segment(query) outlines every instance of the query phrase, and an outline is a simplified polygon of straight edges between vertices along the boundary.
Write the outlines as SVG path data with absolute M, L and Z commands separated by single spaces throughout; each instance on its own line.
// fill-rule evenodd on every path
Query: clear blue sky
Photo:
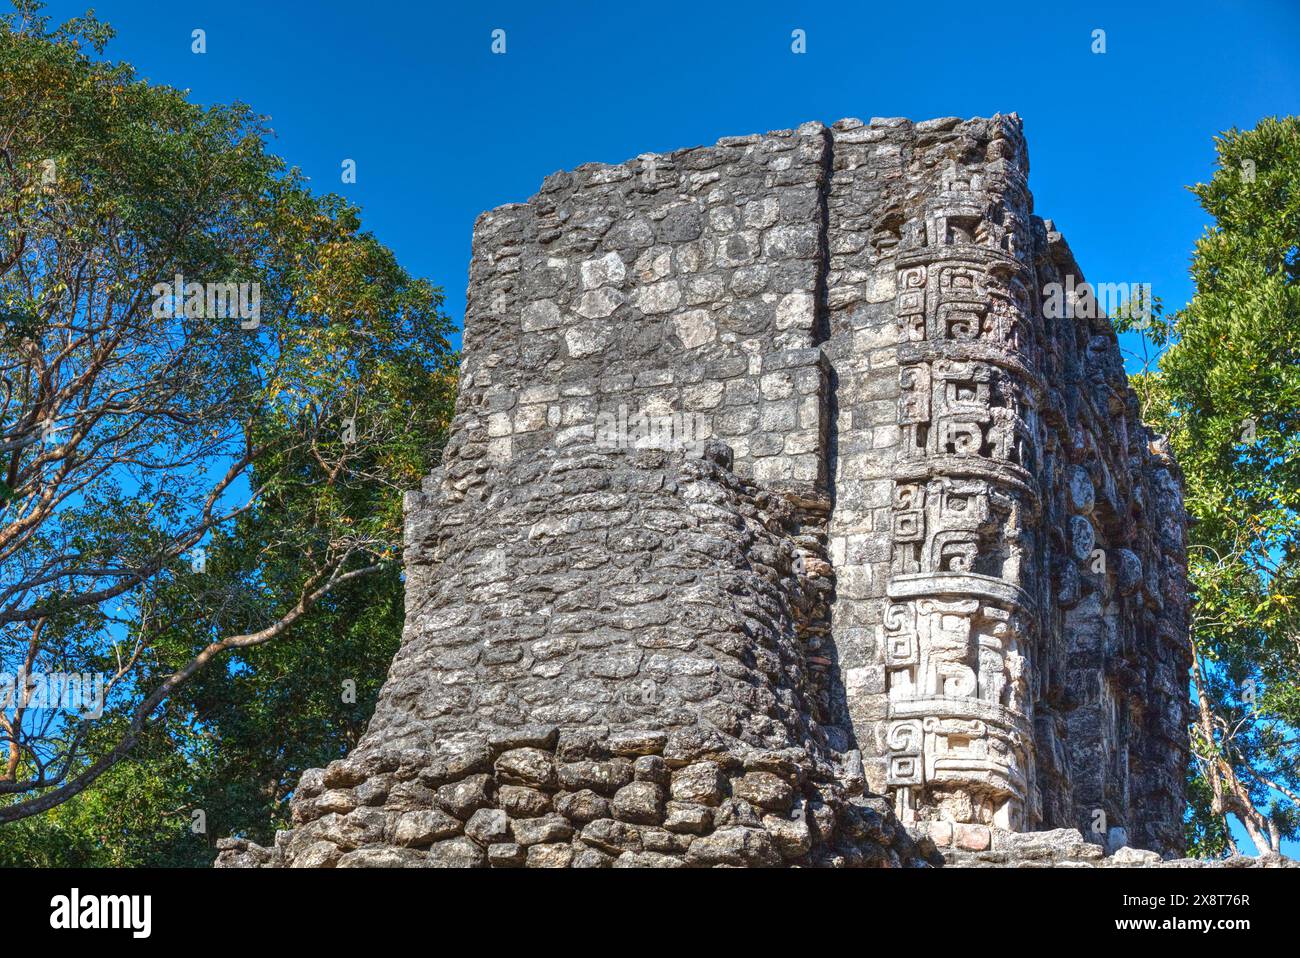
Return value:
M 1215 133 L 1300 109 L 1300 0 L 1138 2 L 854 2 L 833 4 L 621 2 L 555 4 L 398 2 L 225 0 L 188 3 L 96 0 L 96 13 L 120 31 L 105 55 L 129 61 L 149 80 L 189 89 L 199 103 L 242 100 L 271 117 L 276 151 L 308 174 L 316 190 L 342 192 L 363 206 L 364 221 L 410 270 L 444 287 L 449 311 L 459 321 L 463 311 L 472 223 L 481 210 L 528 198 L 548 173 L 591 161 L 619 162 L 638 154 L 713 142 L 716 138 L 854 116 L 961 117 L 1016 111 L 1025 119 L 1037 213 L 1055 219 L 1093 281 L 1148 283 L 1170 308 L 1189 298 L 1188 255 L 1206 220 L 1186 186 L 1211 175 Z M 58 20 L 83 12 L 88 4 L 55 1 L 47 11 Z M 344 158 L 357 161 L 356 185 L 339 182 Z M 206 30 L 207 53 L 191 53 L 191 30 Z M 492 30 L 506 30 L 506 55 L 491 53 Z M 807 53 L 791 53 L 793 29 L 806 31 Z M 1106 53 L 1091 53 L 1095 29 L 1106 31 Z

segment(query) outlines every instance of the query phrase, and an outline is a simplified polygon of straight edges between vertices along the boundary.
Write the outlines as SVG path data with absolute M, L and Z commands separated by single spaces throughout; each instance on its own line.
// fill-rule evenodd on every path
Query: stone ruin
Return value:
M 1083 282 L 1062 234 L 1032 212 L 1026 144 L 1016 115 L 984 118 L 840 120 L 550 175 L 534 198 L 483 214 L 475 226 L 459 401 L 444 461 L 407 500 L 406 632 L 366 733 L 352 755 L 305 773 L 291 803 L 294 826 L 268 848 L 225 839 L 218 864 L 277 866 L 913 865 L 978 854 L 993 864 L 1014 860 L 1016 849 L 1066 848 L 1054 857 L 1088 864 L 1127 844 L 1121 863 L 1157 861 L 1182 852 L 1188 663 L 1184 508 L 1178 469 L 1143 425 L 1107 318 L 1048 315 L 1046 291 Z

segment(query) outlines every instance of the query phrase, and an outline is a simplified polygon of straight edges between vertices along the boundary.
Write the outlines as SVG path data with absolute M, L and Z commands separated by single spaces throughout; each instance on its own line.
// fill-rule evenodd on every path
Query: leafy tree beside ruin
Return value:
M 1191 270 L 1196 292 L 1188 306 L 1151 329 L 1156 347 L 1166 347 L 1157 367 L 1134 378 L 1150 417 L 1162 424 L 1186 478 L 1188 507 L 1193 517 L 1189 569 L 1196 601 L 1192 623 L 1194 712 L 1188 840 L 1193 853 L 1215 856 L 1234 849 L 1228 817 L 1239 819 L 1258 851 L 1280 851 L 1282 841 L 1300 834 L 1300 338 L 1300 117 L 1267 118 L 1250 131 L 1230 130 L 1217 139 L 1218 168 L 1211 180 L 1192 189 L 1213 222 L 1195 247 Z
M 270 130 L 246 105 L 195 106 L 181 91 L 140 81 L 129 66 L 97 59 L 112 31 L 89 16 L 55 28 L 26 0 L 0 20 L 0 674 L 105 675 L 103 713 L 36 708 L 28 681 L 15 681 L 0 720 L 0 824 L 46 813 L 100 783 L 128 791 L 154 773 L 171 783 L 156 792 L 157 808 L 188 826 L 190 811 L 169 774 L 210 775 L 215 741 L 232 761 L 241 749 L 284 751 L 285 714 L 312 715 L 318 731 L 292 746 L 315 755 L 347 744 L 349 717 L 332 666 L 355 666 L 362 702 L 376 680 L 372 655 L 391 656 L 392 645 L 360 648 L 357 640 L 393 634 L 393 596 L 400 616 L 401 491 L 416 486 L 433 462 L 454 395 L 454 367 L 440 290 L 408 275 L 341 197 L 312 195 L 300 174 L 265 149 Z M 288 754 L 280 764 L 252 762 L 261 805 L 274 808 L 300 769 Z M 140 779 L 104 777 L 139 748 Z M 299 651 L 278 659 L 262 648 L 289 641 Z M 273 676 L 294 673 L 277 700 Z M 340 701 L 340 715 L 324 714 L 324 701 Z M 21 841 L 11 829 L 0 843 Z

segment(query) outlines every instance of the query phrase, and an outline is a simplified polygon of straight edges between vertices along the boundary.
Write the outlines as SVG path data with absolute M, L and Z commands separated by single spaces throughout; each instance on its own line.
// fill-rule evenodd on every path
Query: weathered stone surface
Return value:
M 546 792 L 531 788 L 512 785 L 503 785 L 497 790 L 497 803 L 512 818 L 527 818 L 541 816 L 552 809 L 552 799 Z
M 397 820 L 393 832 L 392 839 L 395 844 L 402 846 L 422 847 L 440 839 L 452 837 L 461 831 L 463 823 L 438 809 L 404 812 Z
M 1117 866 L 1137 866 L 1157 864 L 1161 864 L 1161 858 L 1159 854 L 1152 851 L 1135 849 L 1124 845 L 1111 856 L 1111 862 Z
M 550 176 L 536 197 L 482 214 L 475 226 L 459 394 L 443 461 L 406 500 L 407 627 L 367 730 L 352 756 L 304 774 L 292 803 L 293 832 L 269 850 L 241 840 L 221 844 L 219 863 L 257 867 L 428 859 L 428 864 L 557 867 L 700 865 L 1128 864 L 1181 853 L 1187 702 L 1185 514 L 1178 470 L 1143 425 L 1108 320 L 1088 311 L 1078 266 L 1055 226 L 1032 213 L 1026 146 L 1017 116 L 821 123 Z M 1114 830 L 1110 858 L 1078 833 L 1100 817 Z
M 749 802 L 753 806 L 771 811 L 788 811 L 793 803 L 794 795 L 792 787 L 779 776 L 769 772 L 750 772 L 734 781 L 732 787 L 734 795 Z
M 673 773 L 671 781 L 671 793 L 674 801 L 716 806 L 720 804 L 725 795 L 726 780 L 717 764 L 713 762 L 704 762 L 687 766 Z
M 767 814 L 762 820 L 762 826 L 772 838 L 782 857 L 788 859 L 798 859 L 808 854 L 812 849 L 812 833 L 803 817 L 796 819 L 789 819 Z
M 610 816 L 610 808 L 608 800 L 588 789 L 572 793 L 560 793 L 555 799 L 556 810 L 574 823 L 582 824 Z
M 574 832 L 574 828 L 562 815 L 551 814 L 536 818 L 516 819 L 511 822 L 511 830 L 516 842 L 521 845 L 528 846 L 544 843 L 554 843 L 568 841 Z
M 627 850 L 639 850 L 641 846 L 639 830 L 635 827 L 613 819 L 600 819 L 587 824 L 582 830 L 581 839 L 585 844 L 612 854 L 617 854 Z
M 342 759 L 330 763 L 321 773 L 319 778 L 313 776 L 311 780 L 314 783 L 319 782 L 326 789 L 346 788 L 360 784 L 365 780 L 367 776 L 364 769 L 360 763 L 348 760 Z
M 565 868 L 569 867 L 574 856 L 574 848 L 569 844 L 541 844 L 530 846 L 527 851 L 526 868 Z
M 524 867 L 527 859 L 527 850 L 523 846 L 513 843 L 499 843 L 488 846 L 487 853 L 489 866 L 495 868 L 513 868 Z
M 310 844 L 297 856 L 293 863 L 294 867 L 304 868 L 333 867 L 343 857 L 343 853 L 338 846 L 330 842 L 324 841 Z
M 634 777 L 636 781 L 653 783 L 662 786 L 669 786 L 672 773 L 662 758 L 656 755 L 647 755 L 637 758 L 634 764 Z
M 714 823 L 716 827 L 721 828 L 733 826 L 742 826 L 756 828 L 761 825 L 761 816 L 759 810 L 746 800 L 732 797 L 724 800 L 714 813 Z
M 351 790 L 333 789 L 325 792 L 315 799 L 314 806 L 320 813 L 334 813 L 345 814 L 357 808 L 360 804 Z
M 611 735 L 608 744 L 609 750 L 616 755 L 629 756 L 650 756 L 660 754 L 668 740 L 665 732 L 652 730 L 626 730 Z
M 539 748 L 527 747 L 507 751 L 497 759 L 495 767 L 498 780 L 507 783 L 538 788 L 554 788 L 556 781 L 554 762 L 551 754 Z
M 558 726 L 540 725 L 533 724 L 496 732 L 489 739 L 488 744 L 490 749 L 498 753 L 521 748 L 535 748 L 549 752 L 553 751 L 558 740 L 559 730 Z
M 955 826 L 953 840 L 957 848 L 969 851 L 982 851 L 988 849 L 991 843 L 990 832 L 987 826 L 960 823 Z
M 387 868 L 426 867 L 429 863 L 425 853 L 412 849 L 386 847 L 368 847 L 348 852 L 340 857 L 335 868 Z
M 594 848 L 584 846 L 576 850 L 570 863 L 570 867 L 577 868 L 611 868 L 615 860 L 612 856 Z
M 612 802 L 613 815 L 620 820 L 636 824 L 657 824 L 663 821 L 663 810 L 664 800 L 661 787 L 651 782 L 635 782 L 620 789 L 615 795 Z
M 484 850 L 471 840 L 462 837 L 439 842 L 432 845 L 428 852 L 428 863 L 430 867 L 452 868 L 473 867 L 483 867 L 486 863 L 486 856 Z
M 559 769 L 559 782 L 562 787 L 574 791 L 588 789 L 604 794 L 611 794 L 633 780 L 633 764 L 625 758 L 605 761 L 582 761 L 561 765 Z
M 711 828 L 713 820 L 713 811 L 706 806 L 670 801 L 667 805 L 667 812 L 664 827 L 670 831 L 686 833 L 703 834 Z
M 686 855 L 686 863 L 696 866 L 714 866 L 718 865 L 767 867 L 779 864 L 781 860 L 772 837 L 761 828 L 732 827 L 718 830 L 709 835 L 695 839 Z
M 479 844 L 484 846 L 507 839 L 511 830 L 511 821 L 504 810 L 483 808 L 475 811 L 465 825 L 465 834 Z
M 326 815 L 311 824 L 317 837 L 330 841 L 347 851 L 361 846 L 381 842 L 388 822 L 382 811 L 376 809 L 362 808 L 344 816 L 333 814 Z
M 679 868 L 685 864 L 682 858 L 678 856 L 649 851 L 641 852 L 625 852 L 614 861 L 613 868 Z
M 467 819 L 477 810 L 488 807 L 492 804 L 491 787 L 492 783 L 490 777 L 485 774 L 471 776 L 461 781 L 440 787 L 436 793 L 436 801 L 444 810 L 458 818 Z
M 671 832 L 663 828 L 650 826 L 640 828 L 642 848 L 646 851 L 680 855 L 685 853 L 695 838 L 690 835 Z
M 1164 858 L 1156 852 L 1123 846 L 1108 855 L 1100 841 L 1090 842 L 1077 829 L 1060 829 L 1030 833 L 1014 833 L 992 827 L 988 832 L 988 841 L 982 849 L 938 842 L 947 867 L 976 868 L 999 867 L 1035 867 L 1112 868 L 1152 867 L 1173 868 L 1300 868 L 1300 862 L 1274 855 L 1251 857 L 1237 855 L 1217 860 Z M 939 823 L 930 823 L 930 836 L 945 834 Z

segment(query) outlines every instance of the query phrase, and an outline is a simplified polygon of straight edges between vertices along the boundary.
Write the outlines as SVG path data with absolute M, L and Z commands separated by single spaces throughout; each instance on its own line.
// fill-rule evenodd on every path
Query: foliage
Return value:
M 1196 706 L 1188 831 L 1189 844 L 1198 854 L 1219 855 L 1232 847 L 1226 816 L 1238 817 L 1259 850 L 1279 850 L 1281 840 L 1300 833 L 1300 429 L 1300 221 L 1300 117 L 1266 118 L 1250 131 L 1230 130 L 1217 139 L 1218 168 L 1210 182 L 1192 188 L 1214 223 L 1196 244 L 1191 271 L 1196 293 L 1188 306 L 1150 332 L 1158 347 L 1167 345 L 1157 371 L 1146 370 L 1134 379 L 1149 418 L 1163 424 L 1186 478 L 1188 508 L 1195 522 L 1190 535 L 1189 569 L 1196 601 L 1192 630 Z
M 20 0 L 0 22 L 0 674 L 73 673 L 108 675 L 103 715 L 30 708 L 27 683 L 18 682 L 0 713 L 0 822 L 28 821 L 0 829 L 0 859 L 54 860 L 47 839 L 63 834 L 73 860 L 183 862 L 210 854 L 170 848 L 198 808 L 208 815 L 208 834 L 270 826 L 299 770 L 332 757 L 354 740 L 400 629 L 401 491 L 416 486 L 438 455 L 454 393 L 454 364 L 440 290 L 405 273 L 389 250 L 361 228 L 359 211 L 339 196 L 313 196 L 299 173 L 265 150 L 266 124 L 243 104 L 197 107 L 179 90 L 139 81 L 129 66 L 91 59 L 112 36 L 92 15 L 52 28 L 32 0 Z M 213 295 L 234 283 L 254 292 L 234 306 Z M 358 683 L 357 704 L 341 702 L 344 677 Z M 165 289 L 184 277 L 179 311 Z

